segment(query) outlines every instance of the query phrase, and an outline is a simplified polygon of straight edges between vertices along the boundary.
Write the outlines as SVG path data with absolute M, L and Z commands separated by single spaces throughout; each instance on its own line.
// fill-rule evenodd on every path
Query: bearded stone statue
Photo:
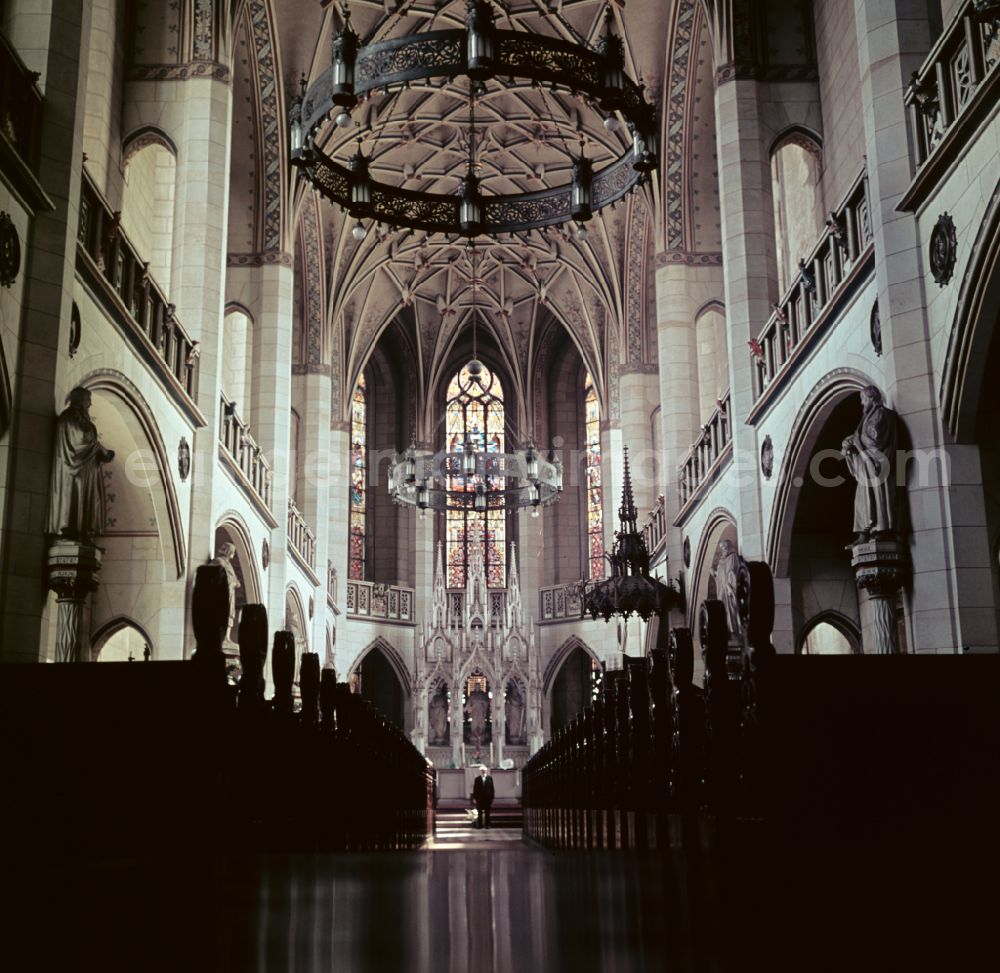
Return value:
M 92 398 L 89 390 L 77 386 L 67 396 L 67 406 L 59 416 L 57 421 L 50 486 L 50 506 L 46 530 L 48 534 L 88 543 L 106 530 L 106 503 L 103 466 L 114 458 L 114 452 L 101 445 L 96 427 L 89 414 Z
M 882 392 L 876 386 L 868 386 L 860 392 L 862 404 L 862 417 L 855 433 L 845 438 L 842 444 L 842 453 L 852 476 L 857 484 L 854 508 L 855 543 L 861 543 L 871 538 L 893 534 L 898 525 L 896 477 L 897 439 L 897 412 L 885 406 Z

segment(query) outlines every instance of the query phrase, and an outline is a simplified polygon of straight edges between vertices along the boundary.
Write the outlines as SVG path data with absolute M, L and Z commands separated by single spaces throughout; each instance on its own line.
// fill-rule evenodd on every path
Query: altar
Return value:
M 438 546 L 431 608 L 424 623 L 418 626 L 416 642 L 412 742 L 440 770 L 477 768 L 481 762 L 492 768 L 519 768 L 542 746 L 541 679 L 533 620 L 526 618 L 520 592 L 515 545 L 511 544 L 506 589 L 488 589 L 481 545 L 473 545 L 465 589 L 446 589 L 442 545 Z

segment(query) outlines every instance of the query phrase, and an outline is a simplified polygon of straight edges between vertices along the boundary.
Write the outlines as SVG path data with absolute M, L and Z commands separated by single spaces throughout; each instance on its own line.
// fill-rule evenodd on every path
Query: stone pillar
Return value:
M 184 109 L 173 133 L 177 148 L 173 243 L 169 291 L 178 318 L 199 344 L 197 404 L 207 423 L 195 431 L 191 449 L 191 497 L 188 580 L 190 584 L 199 565 L 214 557 L 214 487 L 221 475 L 217 457 L 219 439 L 222 332 L 225 273 L 225 246 L 227 233 L 231 112 L 231 89 L 226 81 L 198 77 L 184 82 L 162 82 L 155 92 L 183 97 Z M 193 647 L 192 613 L 186 612 L 184 653 L 189 656 Z M 187 588 L 188 606 L 193 589 Z
M 327 534 L 328 559 L 332 564 L 337 573 L 337 608 L 341 613 L 337 620 L 334 656 L 334 666 L 344 679 L 353 660 L 354 651 L 349 646 L 344 630 L 351 623 L 345 618 L 348 575 L 348 531 L 350 500 L 349 488 L 350 480 L 350 426 L 337 415 L 331 419 L 330 438 L 330 474 L 328 482 L 328 511 L 326 523 L 316 526 Z
M 48 587 L 57 593 L 57 612 L 55 662 L 78 662 L 89 661 L 89 640 L 86 628 L 86 602 L 89 595 L 97 590 L 101 563 L 101 550 L 93 545 L 58 538 L 49 550 L 47 561 Z
M 620 378 L 622 442 L 629 447 L 629 459 L 635 500 L 640 527 L 656 502 L 657 494 L 655 487 L 657 457 L 655 457 L 651 418 L 652 413 L 659 399 L 660 381 L 654 366 L 622 366 Z
M 253 276 L 257 298 L 252 309 L 255 313 L 253 372 L 252 382 L 253 400 L 247 418 L 253 435 L 272 467 L 271 510 L 278 523 L 271 533 L 271 556 L 268 576 L 267 607 L 275 629 L 283 623 L 285 616 L 285 592 L 288 581 L 288 562 L 287 515 L 290 485 L 291 380 L 292 364 L 293 270 L 290 257 L 283 254 L 268 254 Z M 316 647 L 310 642 L 309 649 L 315 651 Z
M 767 154 L 768 135 L 762 115 L 761 103 L 765 98 L 765 86 L 753 80 L 731 80 L 718 85 L 715 96 L 725 283 L 725 301 L 728 336 L 734 471 L 737 477 L 739 501 L 737 515 L 740 552 L 748 559 L 763 559 L 765 542 L 757 458 L 758 451 L 756 430 L 745 422 L 753 404 L 753 369 L 747 343 L 769 318 L 777 290 L 773 237 L 773 210 L 770 166 Z
M 866 628 L 863 640 L 866 653 L 883 655 L 900 654 L 900 648 L 896 612 L 897 595 L 904 579 L 907 558 L 905 546 L 895 539 L 876 539 L 852 545 L 852 563 L 859 589 L 866 592 L 871 616 L 870 630 Z
M 300 405 L 300 449 L 304 454 L 300 461 L 299 496 L 300 508 L 308 525 L 316 534 L 316 555 L 315 572 L 321 583 L 315 594 L 316 603 L 310 640 L 313 651 L 324 655 L 328 613 L 326 607 L 326 583 L 329 552 L 329 532 L 320 528 L 327 522 L 329 514 L 331 457 L 330 450 L 330 412 L 331 390 L 329 366 L 322 364 L 295 366 L 297 390 L 296 400 Z
M 966 485 L 970 466 L 959 450 L 945 446 L 930 350 L 938 337 L 929 332 L 922 239 L 915 215 L 896 211 L 897 204 L 912 180 L 912 148 L 909 143 L 903 95 L 912 73 L 920 66 L 935 39 L 925 0 L 894 0 L 876 5 L 855 0 L 868 178 L 876 263 L 875 271 L 889 402 L 901 417 L 915 453 L 935 460 L 915 466 L 907 485 L 912 530 L 909 538 L 913 577 L 907 602 L 913 651 L 958 651 L 961 646 L 997 646 L 996 612 L 983 595 L 983 579 L 990 577 L 990 552 L 982 530 L 983 510 L 971 511 Z
M 656 281 L 659 389 L 661 408 L 662 440 L 659 459 L 667 525 L 672 525 L 679 513 L 680 503 L 677 478 L 678 464 L 698 435 L 700 419 L 697 380 L 697 349 L 694 322 L 698 309 L 711 300 L 721 300 L 724 288 L 721 259 L 705 265 L 692 266 L 680 255 L 665 253 L 657 259 Z M 683 564 L 684 531 L 668 526 L 667 549 L 672 575 L 679 573 Z M 684 625 L 682 613 L 674 613 L 670 625 Z M 696 548 L 697 537 L 689 543 Z
M 38 177 L 55 209 L 35 215 L 28 241 L 22 240 L 22 252 L 26 253 L 21 313 L 16 353 L 9 356 L 13 397 L 0 546 L 0 656 L 4 661 L 38 661 L 46 600 L 46 521 L 49 499 L 54 414 L 62 408 L 65 389 L 57 385 L 57 372 L 66 344 L 75 278 L 76 240 L 82 168 L 86 75 L 92 4 L 87 0 L 51 0 L 44 12 L 11 15 L 11 39 L 30 68 L 40 72 L 45 101 L 41 121 Z

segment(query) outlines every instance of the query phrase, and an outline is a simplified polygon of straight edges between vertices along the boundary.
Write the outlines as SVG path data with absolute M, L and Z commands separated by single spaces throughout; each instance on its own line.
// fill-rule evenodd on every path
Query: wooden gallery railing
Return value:
M 731 454 L 732 427 L 730 418 L 731 404 L 731 395 L 728 389 L 703 427 L 698 441 L 693 444 L 678 466 L 678 485 L 680 506 L 683 510 L 703 485 L 711 481 L 725 457 Z
M 290 543 L 310 568 L 315 570 L 316 564 L 316 537 L 314 532 L 308 525 L 304 516 L 292 499 L 288 499 L 287 534 Z
M 171 382 L 175 381 L 180 392 L 192 402 L 196 395 L 197 345 L 176 317 L 174 305 L 150 274 L 149 265 L 138 252 L 121 227 L 120 212 L 113 211 L 85 169 L 82 180 L 77 245 L 114 295 L 113 300 L 138 347 Z
M 220 419 L 219 440 L 221 448 L 244 478 L 253 495 L 266 509 L 271 510 L 272 470 L 264 452 L 251 435 L 249 426 L 236 411 L 236 403 L 228 399 L 224 393 L 220 393 Z
M 694 649 L 690 631 L 680 627 L 670 631 L 669 644 L 653 649 L 649 658 L 626 658 L 624 670 L 607 673 L 600 698 L 559 732 L 528 762 L 523 771 L 524 830 L 527 837 L 554 848 L 657 848 L 667 844 L 670 813 L 688 814 L 706 809 L 719 814 L 755 814 L 760 798 L 756 748 L 756 710 L 761 664 L 774 655 L 770 640 L 773 617 L 773 592 L 769 569 L 762 563 L 745 564 L 748 647 L 736 652 L 730 649 L 725 606 L 715 599 L 702 603 L 701 641 L 707 676 L 702 687 L 694 685 Z

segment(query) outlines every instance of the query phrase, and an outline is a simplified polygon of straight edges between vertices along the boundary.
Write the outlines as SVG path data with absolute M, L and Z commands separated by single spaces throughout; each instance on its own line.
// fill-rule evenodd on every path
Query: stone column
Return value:
M 721 259 L 718 254 L 707 264 L 692 265 L 680 254 L 665 253 L 658 256 L 656 278 L 659 390 L 661 408 L 662 440 L 659 459 L 667 525 L 672 525 L 681 508 L 677 478 L 678 464 L 697 437 L 700 423 L 697 378 L 697 349 L 694 322 L 698 309 L 711 300 L 721 300 L 724 288 Z M 668 526 L 667 549 L 672 575 L 678 574 L 683 564 L 684 531 Z M 670 624 L 683 624 L 682 613 L 675 612 Z M 692 547 L 697 545 L 697 538 L 691 540 Z
M 773 236 L 773 210 L 770 166 L 767 151 L 768 135 L 760 108 L 766 94 L 763 85 L 753 80 L 730 80 L 718 85 L 715 96 L 725 285 L 725 300 L 729 350 L 729 369 L 734 472 L 738 482 L 739 509 L 734 512 L 738 522 L 740 552 L 748 559 L 763 559 L 765 541 L 757 460 L 757 434 L 745 421 L 753 405 L 753 369 L 747 343 L 769 318 L 777 289 Z
M 101 564 L 101 550 L 94 545 L 59 539 L 49 549 L 47 561 L 48 587 L 57 593 L 57 613 L 55 662 L 78 662 L 89 661 L 89 640 L 86 628 L 86 602 L 89 595 L 97 589 Z
M 217 457 L 219 439 L 222 332 L 228 204 L 231 115 L 231 89 L 226 81 L 200 78 L 179 82 L 162 82 L 152 89 L 151 101 L 159 94 L 183 98 L 184 112 L 179 114 L 174 134 L 177 150 L 173 243 L 169 290 L 178 318 L 199 344 L 197 404 L 207 423 L 195 431 L 191 449 L 191 498 L 187 605 L 190 609 L 193 579 L 197 567 L 214 556 L 214 487 L 221 475 Z M 185 611 L 184 654 L 191 655 L 194 636 L 190 610 Z
M 870 654 L 888 655 L 900 653 L 896 609 L 897 596 L 904 579 L 907 560 L 905 546 L 895 539 L 876 539 L 852 546 L 852 563 L 859 589 L 866 592 L 871 616 L 871 628 L 864 633 L 865 651 Z
M 328 483 L 328 512 L 326 522 L 316 526 L 326 533 L 328 557 L 337 573 L 337 607 L 341 614 L 336 620 L 334 661 L 335 667 L 341 678 L 345 678 L 354 655 L 343 630 L 351 623 L 345 618 L 348 575 L 348 531 L 350 500 L 350 423 L 344 422 L 338 414 L 332 417 L 329 440 L 330 444 L 330 473 Z
M 660 381 L 654 366 L 623 366 L 620 376 L 622 442 L 629 447 L 629 458 L 635 501 L 639 516 L 640 528 L 656 501 L 655 476 L 656 470 L 651 415 L 659 399 Z
M 57 385 L 58 364 L 64 352 L 75 280 L 76 240 L 82 168 L 86 75 L 92 4 L 87 0 L 51 0 L 46 11 L 29 14 L 11 13 L 10 38 L 29 67 L 40 72 L 45 101 L 41 121 L 38 177 L 55 208 L 35 215 L 28 240 L 22 240 L 24 284 L 16 354 L 9 355 L 13 401 L 0 544 L 0 656 L 5 661 L 38 661 L 41 653 L 40 645 L 46 601 L 46 518 L 49 500 L 54 415 L 63 405 L 65 390 Z
M 326 608 L 326 583 L 329 552 L 329 532 L 320 528 L 327 522 L 329 514 L 331 461 L 330 446 L 330 415 L 331 385 L 328 365 L 317 363 L 295 367 L 298 392 L 295 400 L 301 405 L 300 434 L 300 449 L 304 454 L 300 461 L 299 497 L 300 507 L 308 525 L 316 534 L 316 558 L 315 571 L 321 583 L 315 594 L 316 603 L 310 639 L 312 650 L 324 656 L 328 612 Z
M 271 496 L 271 510 L 278 523 L 271 533 L 271 556 L 268 574 L 267 607 L 273 630 L 283 627 L 285 615 L 285 592 L 288 581 L 288 562 L 287 515 L 290 485 L 291 379 L 292 363 L 293 271 L 290 256 L 283 254 L 264 254 L 262 264 L 254 273 L 256 288 L 253 371 L 253 400 L 247 418 L 254 437 L 270 463 L 273 473 Z M 316 647 L 311 642 L 308 649 L 315 651 Z
M 876 263 L 875 271 L 889 403 L 897 411 L 908 432 L 914 453 L 934 459 L 915 466 L 907 487 L 911 515 L 910 554 L 913 570 L 907 608 L 914 651 L 958 651 L 960 646 L 997 646 L 997 622 L 990 598 L 983 596 L 983 581 L 990 577 L 990 551 L 983 534 L 984 512 L 978 499 L 970 506 L 969 473 L 974 471 L 960 448 L 945 446 L 930 349 L 939 339 L 929 331 L 922 241 L 914 214 L 898 212 L 896 206 L 912 180 L 912 148 L 909 144 L 903 93 L 934 42 L 925 0 L 893 0 L 877 5 L 855 0 L 868 178 Z

